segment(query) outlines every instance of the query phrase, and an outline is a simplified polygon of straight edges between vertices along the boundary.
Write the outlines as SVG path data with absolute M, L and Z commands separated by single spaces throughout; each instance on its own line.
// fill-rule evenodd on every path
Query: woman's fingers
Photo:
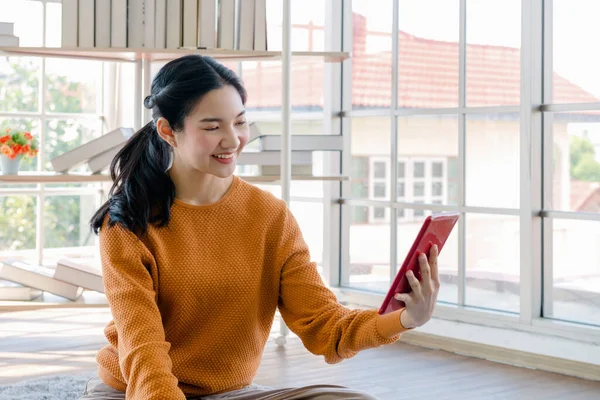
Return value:
M 439 288 L 439 276 L 438 261 L 439 249 L 437 245 L 433 245 L 430 250 L 429 259 L 429 264 L 431 272 L 431 277 L 433 284 L 435 288 Z
M 422 279 L 425 281 L 431 279 L 431 271 L 429 263 L 428 263 L 426 255 L 422 252 L 419 256 L 419 262 L 421 274 Z
M 411 270 L 409 270 L 406 274 L 409 284 L 411 287 L 414 294 L 418 299 L 423 297 L 421 285 L 419 281 Z
M 404 302 L 406 304 L 412 303 L 412 299 L 410 295 L 411 294 L 403 293 L 398 293 L 394 295 L 394 297 L 396 300 Z

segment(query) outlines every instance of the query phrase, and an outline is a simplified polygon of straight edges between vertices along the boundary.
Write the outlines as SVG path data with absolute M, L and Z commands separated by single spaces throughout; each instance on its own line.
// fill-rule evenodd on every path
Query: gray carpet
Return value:
M 61 375 L 18 382 L 18 383 L 6 385 L 0 385 L 0 400 L 76 400 L 82 395 L 85 385 L 91 376 L 87 375 Z

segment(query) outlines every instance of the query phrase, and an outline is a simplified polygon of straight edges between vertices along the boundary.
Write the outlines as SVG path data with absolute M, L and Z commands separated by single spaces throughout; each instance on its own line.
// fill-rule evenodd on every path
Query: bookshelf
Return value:
M 91 60 L 121 62 L 149 61 L 151 62 L 168 61 L 189 54 L 198 54 L 208 56 L 223 61 L 276 61 L 282 59 L 282 51 L 250 51 L 215 49 L 194 49 L 190 48 L 170 49 L 143 49 L 121 48 L 78 48 L 24 47 L 0 47 L 0 52 L 8 55 L 65 58 L 74 58 Z M 342 62 L 350 58 L 349 52 L 329 52 L 295 51 L 291 54 L 295 60 L 311 58 L 321 59 L 325 62 Z
M 348 176 L 328 176 L 292 175 L 291 150 L 292 135 L 291 122 L 291 61 L 308 59 L 317 60 L 327 63 L 343 63 L 351 58 L 350 52 L 324 51 L 291 51 L 291 0 L 283 0 L 282 51 L 255 51 L 215 49 L 181 48 L 174 49 L 142 48 L 31 47 L 0 47 L 0 55 L 12 56 L 64 58 L 116 62 L 133 63 L 135 67 L 134 96 L 134 130 L 138 129 L 150 119 L 150 112 L 142 108 L 142 100 L 150 91 L 150 69 L 152 62 L 165 62 L 189 54 L 197 54 L 211 57 L 221 61 L 280 61 L 282 66 L 282 95 L 281 120 L 282 126 L 280 150 L 281 158 L 281 174 L 270 176 L 240 176 L 244 181 L 260 183 L 276 183 L 282 185 L 282 198 L 289 204 L 291 181 L 321 181 L 333 184 L 349 180 Z M 43 172 L 23 173 L 16 175 L 0 175 L 0 184 L 31 184 L 111 182 L 110 176 L 105 174 L 88 174 Z M 45 295 L 42 301 L 20 302 L 0 302 L 0 312 L 42 308 L 107 307 L 105 299 L 92 293 L 84 292 L 82 299 L 72 302 Z M 282 321 L 282 337 L 286 337 L 287 329 Z

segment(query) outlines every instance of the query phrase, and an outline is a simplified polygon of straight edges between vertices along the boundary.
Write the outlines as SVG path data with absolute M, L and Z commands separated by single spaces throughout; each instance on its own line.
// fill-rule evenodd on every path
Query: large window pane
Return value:
M 97 95 L 100 90 L 101 76 L 101 62 L 85 60 L 70 60 L 67 64 L 64 59 L 55 59 L 47 58 L 46 63 L 47 89 L 46 96 L 46 107 L 48 112 L 65 113 L 97 113 Z
M 321 0 L 293 0 L 291 3 L 291 18 L 292 26 L 291 47 L 293 51 L 323 51 L 325 43 L 324 27 L 325 25 L 325 3 Z M 282 28 L 283 2 L 279 0 L 267 0 L 267 36 L 268 50 L 275 51 L 280 51 L 282 48 Z
M 466 126 L 466 203 L 470 206 L 518 208 L 520 203 L 520 130 L 518 114 L 506 114 L 468 115 Z
M 519 218 L 512 216 L 484 215 L 470 214 L 466 216 L 466 305 L 519 313 L 520 308 L 520 231 Z
M 99 207 L 99 195 L 87 194 L 83 195 L 55 196 L 46 197 L 44 203 L 44 249 L 61 249 L 61 252 L 45 252 L 45 263 L 50 263 L 54 262 L 53 258 L 65 257 L 65 252 L 89 252 L 94 246 L 96 242 L 96 236 L 91 232 L 89 222 L 91 217 Z M 79 247 L 86 247 L 89 249 L 82 249 Z
M 393 7 L 391 1 L 379 1 L 376 7 L 370 0 L 353 0 L 352 5 L 353 24 L 352 61 L 353 65 L 352 88 L 352 106 L 356 109 L 384 108 L 391 106 L 392 48 L 392 13 Z
M 350 227 L 350 234 L 349 238 L 350 246 L 350 265 L 342 265 L 345 270 L 343 276 L 347 277 L 343 284 L 362 289 L 385 293 L 390 285 L 390 225 L 389 221 L 390 209 L 382 207 L 349 206 L 354 219 Z
M 0 261 L 6 259 L 18 259 L 25 260 L 35 258 L 36 236 L 36 212 L 37 198 L 34 196 L 6 196 L 0 198 L 0 232 Z
M 590 50 L 596 47 L 596 39 L 600 33 L 600 27 L 597 23 L 597 18 L 600 13 L 600 3 L 596 0 L 553 0 L 553 17 L 552 38 L 551 42 L 553 61 L 552 101 L 556 103 L 571 103 L 598 102 L 600 98 L 600 82 L 597 77 L 600 66 L 600 59 L 597 52 Z
M 351 151 L 352 158 L 351 165 L 351 196 L 357 198 L 367 198 L 373 200 L 389 200 L 391 192 L 391 157 L 391 142 L 390 138 L 391 122 L 389 117 L 352 118 Z
M 552 276 L 553 284 L 553 289 L 550 295 L 553 301 L 551 310 L 545 310 L 545 316 L 566 320 L 600 325 L 600 246 L 600 221 L 586 221 L 554 219 L 549 221 L 553 228 Z
M 466 96 L 467 106 L 482 106 L 515 105 L 520 104 L 520 84 L 521 0 L 488 1 L 468 0 L 467 5 Z
M 40 82 L 40 58 L 12 57 L 0 57 L 0 111 L 5 112 L 33 112 L 38 111 L 38 102 Z
M 454 115 L 442 115 L 436 116 L 420 115 L 422 116 L 398 117 L 398 174 L 398 185 L 397 198 L 399 202 L 413 202 L 433 204 L 458 204 L 459 189 L 458 158 L 458 118 Z
M 248 99 L 246 106 L 249 111 L 280 111 L 282 103 L 282 75 L 281 62 L 254 62 L 248 61 L 242 63 L 242 77 L 248 93 Z M 324 67 L 322 59 L 292 60 L 291 76 L 292 110 L 301 112 L 312 111 L 323 111 L 324 102 Z
M 458 226 L 456 226 L 445 244 L 439 257 L 438 266 L 441 285 L 438 297 L 438 301 L 456 304 L 458 300 Z M 431 210 L 398 209 L 399 219 L 397 237 L 397 255 L 398 265 L 397 270 L 399 270 L 408 254 L 426 216 L 431 214 Z M 422 214 L 418 217 L 412 217 L 416 214 Z
M 424 1 L 400 0 L 399 9 L 398 99 L 398 108 L 407 108 L 458 107 L 459 85 L 459 49 L 458 45 L 459 35 L 459 0 L 428 0 Z
M 579 111 L 570 113 L 555 113 L 550 115 L 552 122 L 553 153 L 547 156 L 552 158 L 553 171 L 548 171 L 553 178 L 551 201 L 546 203 L 546 207 L 556 210 L 580 212 L 600 212 L 600 111 Z

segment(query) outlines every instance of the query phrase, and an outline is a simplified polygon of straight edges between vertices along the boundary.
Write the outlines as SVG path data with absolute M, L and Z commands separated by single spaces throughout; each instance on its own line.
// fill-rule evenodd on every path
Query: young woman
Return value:
M 321 280 L 297 224 L 286 203 L 233 175 L 237 160 L 250 136 L 245 111 L 246 93 L 239 78 L 233 72 L 207 56 L 189 55 L 169 62 L 157 73 L 144 106 L 152 110 L 153 120 L 132 137 L 110 165 L 114 183 L 108 200 L 93 217 L 90 225 L 99 234 L 104 286 L 113 318 L 104 331 L 110 344 L 98 352 L 98 376 L 88 382 L 83 399 L 183 400 L 187 398 L 238 399 L 374 399 L 370 394 L 332 385 L 274 389 L 252 384 L 277 309 L 308 350 L 334 364 L 362 350 L 396 342 L 403 331 L 422 325 L 430 319 L 438 293 L 437 248 L 421 260 L 422 282 L 411 275 L 412 294 L 398 297 L 407 304 L 406 308 L 380 317 L 375 310 L 350 310 L 340 305 Z

